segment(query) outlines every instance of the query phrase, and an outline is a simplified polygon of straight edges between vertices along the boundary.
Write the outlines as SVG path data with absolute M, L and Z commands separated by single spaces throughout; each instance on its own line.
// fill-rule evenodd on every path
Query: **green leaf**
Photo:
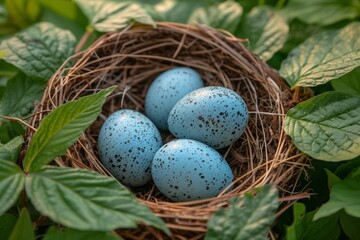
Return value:
M 311 1 L 295 0 L 289 0 L 285 9 L 284 10 L 284 14 L 288 17 L 296 17 L 305 22 L 309 24 L 329 25 L 343 20 L 356 18 L 359 14 L 358 9 L 351 3 L 355 3 L 355 1 L 349 0 L 315 0 Z
M 314 217 L 315 220 L 323 218 L 333 214 L 343 209 L 348 214 L 354 217 L 360 218 L 360 174 L 354 176 L 348 177 L 341 181 L 335 184 L 330 192 L 330 197 L 329 201 L 322 205 Z
M 49 0 L 38 0 L 42 5 L 50 9 L 56 13 L 57 14 L 66 18 L 70 20 L 76 20 L 78 12 L 75 2 L 71 1 L 57 0 L 47 1 Z M 65 8 L 66 10 L 66 11 L 64 10 Z
M 23 208 L 21 211 L 20 215 L 12 232 L 8 240 L 34 240 L 35 238 L 34 231 L 32 226 L 32 222 L 29 213 L 26 208 Z
M 40 6 L 37 0 L 5 0 L 6 7 L 7 11 L 7 15 L 8 21 L 12 23 L 14 25 L 20 28 L 23 28 L 35 22 L 39 18 L 41 11 Z
M 7 54 L 6 51 L 2 50 L 1 52 L 0 50 L 0 59 L 4 58 Z
M 68 148 L 72 145 L 87 127 L 94 122 L 102 110 L 102 106 L 107 96 L 115 89 L 113 87 L 101 91 L 92 95 L 83 97 L 78 100 L 69 102 L 59 107 L 53 111 L 43 119 L 37 131 L 34 135 L 26 152 L 24 163 L 24 167 L 25 171 L 35 171 L 39 169 L 50 162 L 56 157 L 65 153 Z
M 256 195 L 247 195 L 231 199 L 227 209 L 222 208 L 215 213 L 208 223 L 208 230 L 205 239 L 208 240 L 213 240 L 230 239 L 234 240 L 253 239 L 267 239 L 268 232 L 272 223 L 275 219 L 275 213 L 278 207 L 278 193 L 277 189 L 269 185 L 263 187 L 256 190 Z
M 360 175 L 360 167 L 353 169 L 346 178 L 352 178 L 357 176 Z
M 7 213 L 3 214 L 5 215 L 0 216 L 0 239 L 8 239 L 16 223 L 17 219 L 14 215 Z
M 7 143 L 11 141 L 12 139 L 25 134 L 25 130 L 23 126 L 19 123 L 14 121 L 0 121 L 0 142 L 5 143 Z
M 356 95 L 360 97 L 360 69 L 358 68 L 357 68 L 352 71 L 348 73 L 337 79 L 332 80 L 331 83 L 334 89 L 334 90 L 342 92 L 349 93 Z
M 154 10 L 150 11 L 156 14 L 155 18 L 160 21 L 165 21 L 183 23 L 188 23 L 190 17 L 196 9 L 202 8 L 206 8 L 212 5 L 219 4 L 222 0 L 199 0 L 195 1 L 191 0 L 160 0 L 156 3 L 150 5 L 152 6 L 146 5 Z
M 286 116 L 284 130 L 291 137 L 294 144 L 302 151 L 316 159 L 330 161 L 339 161 L 352 159 L 360 155 L 360 98 L 340 92 L 326 92 L 301 103 L 289 110 Z
M 0 76 L 7 77 L 2 79 L 8 79 L 14 77 L 18 74 L 18 69 L 11 64 L 10 64 L 3 60 L 0 60 Z M 6 81 L 2 81 L 0 85 L 2 86 L 6 86 L 4 85 L 6 84 L 2 83 Z M 4 56 L 2 57 L 6 56 L 6 52 L 4 51 L 3 50 Z M 0 54 L 1 55 L 1 51 Z M 1 59 L 1 56 L 0 57 Z
M 34 23 L 38 20 L 39 20 L 41 13 L 41 7 L 38 0 L 27 0 L 26 2 L 25 9 L 27 14 L 28 20 L 29 18 L 31 22 Z
M 32 112 L 34 105 L 35 101 L 40 99 L 43 93 L 43 84 L 37 82 L 28 77 L 22 73 L 18 73 L 13 79 L 9 79 L 7 83 L 6 90 L 3 97 L 0 102 L 0 115 L 10 116 L 15 117 L 21 118 L 27 115 Z
M 341 181 L 341 178 L 340 178 L 333 173 L 327 169 L 325 169 L 326 175 L 327 173 L 328 181 L 328 188 L 331 189 L 332 189 L 333 185 Z
M 299 224 L 299 223 L 304 216 L 306 211 L 306 208 L 304 204 L 300 203 L 294 203 L 293 208 L 293 219 L 294 217 L 293 223 L 291 226 L 287 227 L 286 232 L 286 239 L 288 240 L 303 239 L 303 236 L 302 236 L 304 233 L 303 226 Z M 301 228 L 301 232 L 300 230 Z M 301 237 L 300 235 L 301 233 Z
M 336 169 L 334 173 L 341 178 L 345 178 L 348 175 L 355 169 L 359 167 L 360 167 L 360 156 L 356 158 L 346 162 L 341 165 Z
M 155 21 L 170 21 L 170 20 L 165 18 L 164 14 L 160 12 L 155 9 L 155 4 L 159 3 L 160 0 L 153 3 L 152 3 L 148 1 L 140 1 L 141 2 L 141 5 L 146 12 L 150 15 L 154 22 Z M 134 0 L 132 1 L 136 2 L 140 2 L 135 0 Z
M 145 24 L 151 25 L 155 27 L 155 23 L 151 17 L 140 4 L 131 2 L 124 2 L 113 0 L 106 0 L 102 1 L 94 0 L 74 0 L 80 8 L 90 21 L 89 25 L 98 31 L 102 32 L 106 32 L 118 30 L 126 27 L 130 23 L 134 21 Z
M 360 218 L 357 218 L 347 214 L 343 211 L 341 211 L 340 214 L 340 224 L 345 234 L 352 240 L 359 239 L 360 233 L 360 227 L 359 229 L 360 223 Z
M 16 201 L 20 193 L 24 186 L 24 181 L 25 177 L 19 166 L 12 162 L 4 160 L 0 160 L 0 193 L 1 191 L 0 200 L 0 216 L 11 207 Z
M 30 77 L 43 80 L 49 79 L 58 68 L 62 65 L 65 60 L 73 54 L 76 42 L 76 39 L 70 31 L 64 30 L 56 27 L 49 23 L 44 22 L 37 24 L 30 27 L 10 38 L 1 42 L 0 51 L 6 51 L 8 55 L 4 56 L 4 60 L 14 65 Z
M 3 2 L 5 1 L 3 0 L 2 0 L 0 4 L 0 23 L 2 23 L 6 22 L 6 19 L 7 11 Z
M 136 199 L 125 187 L 120 184 L 113 178 L 101 175 L 95 172 L 82 169 L 52 167 L 48 166 L 37 172 L 28 174 L 26 180 L 26 191 L 33 204 L 38 211 L 52 220 L 65 226 L 80 230 L 108 231 L 118 228 L 135 228 L 138 222 L 148 225 L 156 227 L 168 233 L 170 233 L 163 221 L 157 217 L 145 206 L 136 200 Z
M 71 31 L 74 36 L 78 40 L 82 38 L 84 34 L 87 29 L 88 20 L 77 6 L 74 1 L 54 0 L 50 1 L 46 0 L 39 0 L 47 3 L 43 9 L 42 16 L 41 18 L 43 22 L 50 22 L 57 27 Z M 93 40 L 92 38 L 88 41 L 94 42 L 95 38 Z M 66 17 L 74 17 L 74 19 L 69 19 Z M 66 13 L 64 13 L 63 9 L 67 9 Z M 90 37 L 94 36 L 94 38 L 96 34 L 94 34 Z M 63 11 L 63 14 L 58 13 Z M 56 12 L 54 8 L 58 9 Z
M 231 32 L 235 32 L 240 22 L 243 11 L 241 5 L 233 1 L 226 1 L 206 8 L 204 7 L 196 9 L 192 14 L 189 19 L 189 23 L 196 22 L 203 24 L 206 24 L 215 28 L 224 29 Z
M 311 87 L 325 83 L 333 79 L 338 78 L 351 71 L 360 65 L 360 23 L 356 22 L 348 25 L 340 30 L 322 32 L 311 37 L 290 52 L 289 56 L 283 62 L 280 69 L 280 75 L 284 77 L 288 84 L 293 88 L 297 86 L 307 87 Z
M 312 220 L 314 215 L 317 210 L 307 213 L 304 203 L 294 203 L 293 208 L 294 220 L 291 226 L 287 227 L 286 232 L 286 240 L 300 240 L 304 239 L 309 240 L 317 240 L 321 239 L 332 240 L 337 240 L 340 235 L 340 229 L 338 225 L 338 215 L 336 214 L 330 216 L 326 218 L 315 221 Z
M 113 235 L 113 234 L 107 232 L 87 231 L 81 231 L 73 229 L 69 229 L 61 230 L 53 226 L 49 228 L 49 229 L 43 240 L 94 240 L 118 240 L 122 239 L 121 237 Z
M 304 201 L 309 209 L 316 209 L 326 201 L 328 200 L 330 192 L 327 179 L 328 179 L 325 169 L 331 169 L 331 171 L 334 171 L 336 167 L 335 165 L 338 165 L 344 162 L 337 163 L 312 159 L 311 162 L 311 168 L 308 168 L 306 174 L 306 179 L 302 177 L 301 182 L 302 182 L 300 186 L 303 188 L 311 189 L 311 192 L 316 193 L 308 200 L 304 200 Z M 306 180 L 310 178 L 312 180 Z
M 251 12 L 247 14 L 239 32 L 237 36 L 241 38 L 248 38 L 250 42 L 250 48 L 264 60 L 270 60 L 274 54 L 282 48 L 285 43 L 288 36 L 289 28 L 285 18 L 272 9 L 268 7 L 254 7 Z
M 289 27 L 289 31 L 287 40 L 284 45 L 282 49 L 279 51 L 287 55 L 292 49 L 296 47 L 303 42 L 308 38 L 311 36 L 316 34 L 324 30 L 321 26 L 315 25 L 309 25 L 299 20 L 295 19 L 294 19 L 288 23 Z
M 18 156 L 20 148 L 24 141 L 22 136 L 17 136 L 19 137 L 16 137 L 9 142 L 5 144 L 1 144 L 0 142 L 0 160 L 15 162 Z

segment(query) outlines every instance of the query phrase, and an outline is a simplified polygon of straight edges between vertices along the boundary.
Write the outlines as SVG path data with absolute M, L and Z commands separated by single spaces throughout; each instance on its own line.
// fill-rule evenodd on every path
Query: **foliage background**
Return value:
M 228 31 L 238 37 L 250 39 L 247 46 L 281 74 L 295 93 L 311 89 L 315 96 L 292 109 L 287 113 L 285 130 L 299 149 L 313 157 L 312 166 L 302 180 L 299 189 L 307 189 L 313 192 L 312 197 L 296 204 L 272 224 L 276 206 L 276 197 L 272 188 L 260 189 L 258 196 L 234 200 L 231 211 L 218 212 L 209 223 L 208 239 L 217 239 L 241 219 L 245 221 L 251 218 L 235 207 L 247 203 L 250 210 L 256 211 L 255 205 L 262 204 L 267 207 L 270 217 L 266 221 L 265 228 L 251 232 L 246 227 L 231 229 L 228 239 L 246 239 L 246 233 L 255 234 L 261 232 L 259 238 L 265 238 L 269 225 L 280 239 L 360 239 L 360 126 L 360 0 L 316 0 L 312 1 L 290 0 L 229 1 L 213 0 L 192 1 L 186 0 L 117 1 L 77 0 L 0 0 L 0 124 L 0 188 L 3 193 L 0 199 L 0 239 L 33 239 L 46 234 L 44 239 L 69 238 L 73 239 L 87 236 L 86 239 L 119 239 L 108 231 L 118 227 L 135 227 L 138 220 L 167 231 L 166 227 L 150 213 L 134 203 L 135 210 L 143 209 L 143 215 L 136 216 L 135 211 L 125 216 L 123 210 L 108 206 L 110 216 L 116 212 L 122 221 L 133 220 L 122 226 L 107 225 L 97 229 L 98 223 L 107 219 L 80 227 L 71 221 L 79 216 L 70 214 L 63 218 L 51 215 L 49 209 L 38 206 L 47 206 L 46 202 L 37 202 L 45 199 L 52 186 L 41 188 L 39 196 L 35 196 L 32 184 L 39 184 L 40 179 L 59 169 L 43 167 L 56 156 L 62 154 L 69 145 L 63 144 L 59 147 L 53 145 L 53 139 L 60 136 L 49 136 L 39 130 L 38 139 L 48 138 L 40 143 L 49 146 L 52 152 L 39 152 L 38 147 L 32 147 L 27 151 L 24 164 L 21 168 L 15 164 L 28 118 L 36 101 L 40 99 L 47 81 L 69 56 L 86 47 L 105 32 L 123 28 L 134 21 L 152 25 L 157 21 L 171 21 L 185 23 L 198 22 Z M 88 110 L 81 103 L 72 103 L 54 114 L 66 113 L 72 108 L 81 111 L 87 111 L 95 117 L 101 105 Z M 48 224 L 38 226 L 39 212 L 52 220 L 69 228 L 62 230 Z M 126 195 L 124 202 L 134 201 L 124 188 L 114 186 L 113 190 Z M 64 142 L 73 141 L 87 125 L 74 129 L 70 126 L 74 133 L 71 139 L 63 138 Z M 81 192 L 86 183 L 77 186 L 67 185 L 68 190 Z M 55 116 L 46 123 L 43 129 L 55 127 Z M 66 184 L 66 178 L 60 179 L 51 178 L 54 184 Z M 59 212 L 73 205 L 61 201 Z M 20 201 L 19 196 L 25 188 L 28 199 Z M 221 219 L 226 219 L 230 224 L 217 228 Z M 93 97 L 93 102 L 104 98 L 108 92 Z M 84 116 L 73 116 L 82 122 Z M 267 201 L 260 203 L 259 196 Z M 260 217 L 255 222 L 259 228 Z M 65 126 L 59 126 L 61 134 Z M 91 123 L 92 118 L 88 118 L 86 122 Z M 81 175 L 77 173 L 63 172 L 69 174 Z M 89 173 L 83 173 L 86 180 Z M 25 202 L 28 207 L 21 209 Z M 93 200 L 87 203 L 92 206 Z

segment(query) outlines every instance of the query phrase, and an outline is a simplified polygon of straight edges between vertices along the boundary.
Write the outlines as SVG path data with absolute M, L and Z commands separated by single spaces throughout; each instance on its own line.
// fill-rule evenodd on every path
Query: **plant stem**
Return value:
M 93 34 L 94 30 L 93 28 L 87 28 L 84 34 L 77 45 L 75 49 L 75 53 L 76 53 L 80 52 L 83 47 L 91 36 Z
M 27 208 L 26 198 L 26 194 L 25 189 L 23 189 L 20 194 L 21 202 L 23 208 Z
M 300 87 L 299 86 L 295 87 L 295 88 L 293 96 L 293 100 L 296 101 L 299 99 L 300 95 Z

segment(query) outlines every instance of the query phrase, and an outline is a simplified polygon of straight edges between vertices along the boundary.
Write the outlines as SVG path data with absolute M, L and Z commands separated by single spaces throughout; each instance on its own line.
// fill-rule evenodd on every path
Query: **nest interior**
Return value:
M 108 98 L 98 119 L 67 152 L 65 156 L 56 159 L 57 165 L 91 169 L 103 174 L 110 175 L 98 159 L 97 138 L 102 122 L 114 111 L 125 108 L 144 112 L 144 97 L 151 82 L 161 73 L 176 66 L 188 66 L 196 70 L 201 74 L 206 86 L 225 86 L 238 92 L 245 100 L 250 113 L 249 123 L 243 136 L 229 147 L 220 151 L 230 165 L 237 179 L 233 183 L 233 189 L 214 198 L 188 202 L 176 203 L 170 202 L 151 184 L 135 192 L 139 200 L 152 209 L 154 213 L 163 218 L 172 230 L 174 239 L 190 239 L 184 235 L 189 233 L 194 239 L 201 238 L 206 230 L 207 221 L 215 211 L 221 207 L 226 206 L 229 198 L 243 194 L 253 188 L 269 183 L 274 183 L 280 191 L 282 200 L 291 200 L 295 193 L 298 179 L 306 165 L 306 157 L 298 152 L 283 131 L 284 115 L 292 104 L 290 91 L 279 76 L 261 60 L 241 43 L 246 40 L 236 38 L 227 33 L 218 31 L 205 26 L 197 26 L 172 23 L 157 23 L 157 28 L 141 25 L 135 25 L 121 31 L 109 33 L 101 37 L 85 51 L 73 56 L 57 71 L 48 84 L 41 102 L 37 106 L 31 124 L 35 129 L 46 114 L 66 102 L 93 93 L 105 88 L 116 85 L 116 90 Z M 150 235 L 157 235 L 146 227 L 141 233 L 123 232 L 124 237 L 136 239 L 150 239 Z M 164 132 L 164 143 L 173 137 L 169 133 Z M 32 132 L 28 132 L 28 140 L 31 140 Z

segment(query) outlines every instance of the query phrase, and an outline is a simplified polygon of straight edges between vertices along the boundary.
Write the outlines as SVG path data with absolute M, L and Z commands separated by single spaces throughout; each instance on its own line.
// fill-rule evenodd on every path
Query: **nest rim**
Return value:
M 281 192 L 281 202 L 292 202 L 305 196 L 295 189 L 300 176 L 308 166 L 306 162 L 308 157 L 297 150 L 283 130 L 284 118 L 288 109 L 294 104 L 290 90 L 276 72 L 242 44 L 247 40 L 237 38 L 228 33 L 213 29 L 207 26 L 164 22 L 157 22 L 156 28 L 140 24 L 132 25 L 122 30 L 105 34 L 98 39 L 86 50 L 70 57 L 58 70 L 49 81 L 42 99 L 35 109 L 35 113 L 29 123 L 35 130 L 43 118 L 52 110 L 66 102 L 97 91 L 119 81 L 117 90 L 106 100 L 106 110 L 90 128 L 97 129 L 106 118 L 106 114 L 116 111 L 116 106 L 127 109 L 128 100 L 130 108 L 144 113 L 142 101 L 148 87 L 156 75 L 175 66 L 187 66 L 199 71 L 206 86 L 215 85 L 225 86 L 237 92 L 242 96 L 244 86 L 251 95 L 245 97 L 250 113 L 250 121 L 261 129 L 257 129 L 255 135 L 247 128 L 241 140 L 247 145 L 249 158 L 244 157 L 242 152 L 238 153 L 236 144 L 219 151 L 228 160 L 229 156 L 248 165 L 246 171 L 235 173 L 236 178 L 230 191 L 225 190 L 216 197 L 186 202 L 172 202 L 156 197 L 154 186 L 144 192 L 137 194 L 138 200 L 146 205 L 158 216 L 163 218 L 174 234 L 189 230 L 195 237 L 205 234 L 208 219 L 220 208 L 226 206 L 230 198 L 242 195 L 254 188 L 272 182 Z M 111 175 L 101 164 L 96 151 L 96 130 L 87 130 L 68 151 L 65 156 L 56 158 L 56 165 L 94 170 L 105 175 Z M 259 89 L 268 94 L 268 101 L 255 92 Z M 262 159 L 255 163 L 251 161 L 258 157 L 256 150 L 260 149 Z M 34 132 L 29 129 L 25 138 L 29 142 Z M 276 141 L 269 140 L 270 146 L 264 146 L 272 134 Z M 266 126 L 270 120 L 279 123 L 271 124 L 269 131 Z M 136 239 L 133 233 L 125 234 L 129 239 Z M 249 99 L 256 99 L 256 104 L 248 105 Z M 255 147 L 259 138 L 262 146 Z M 168 48 L 172 50 L 170 54 L 160 51 L 169 51 Z M 238 165 L 229 163 L 232 168 Z M 186 54 L 191 54 L 190 61 Z M 115 75 L 122 71 L 119 77 Z M 263 150 L 267 148 L 275 148 L 270 150 Z M 257 105 L 260 100 L 262 105 Z

